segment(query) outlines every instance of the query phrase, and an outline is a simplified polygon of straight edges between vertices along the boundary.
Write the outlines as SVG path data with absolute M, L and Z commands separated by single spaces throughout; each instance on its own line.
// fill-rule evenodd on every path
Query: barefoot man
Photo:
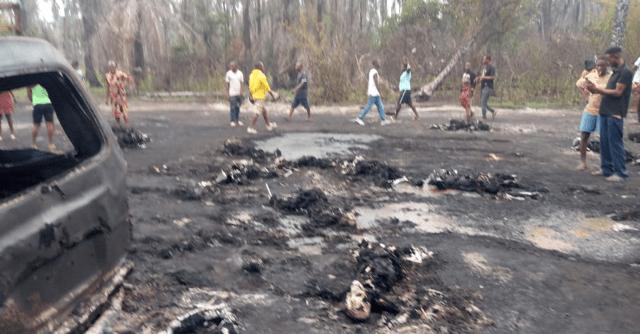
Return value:
M 592 94 L 587 91 L 586 86 L 587 82 L 591 82 L 600 88 L 605 88 L 608 82 L 610 75 L 608 72 L 608 65 L 607 60 L 603 57 L 599 57 L 596 64 L 596 68 L 591 72 L 582 77 L 577 81 L 576 86 L 584 93 L 588 94 L 588 102 L 583 112 L 579 128 L 581 133 L 580 152 L 581 162 L 576 169 L 583 171 L 588 169 L 587 162 L 587 148 L 591 134 L 597 131 L 599 119 L 599 112 L 602 99 L 602 95 L 598 94 Z
M 105 76 L 107 84 L 106 87 L 106 104 L 112 106 L 112 111 L 117 124 L 121 126 L 121 117 L 124 121 L 125 125 L 128 125 L 128 111 L 127 90 L 127 86 L 133 83 L 133 78 L 128 74 L 118 69 L 117 64 L 113 61 L 108 61 L 108 70 Z

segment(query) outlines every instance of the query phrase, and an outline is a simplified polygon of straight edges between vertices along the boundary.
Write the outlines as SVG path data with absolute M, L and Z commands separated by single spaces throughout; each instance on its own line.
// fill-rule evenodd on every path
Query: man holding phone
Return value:
M 580 154 L 581 158 L 581 162 L 577 169 L 583 171 L 588 169 L 587 162 L 587 147 L 591 134 L 597 131 L 599 119 L 599 112 L 602 99 L 602 95 L 590 93 L 585 87 L 589 84 L 593 84 L 597 87 L 601 88 L 605 88 L 609 80 L 610 76 L 608 72 L 608 63 L 605 57 L 599 57 L 596 63 L 596 69 L 584 75 L 577 81 L 576 86 L 588 97 L 588 101 L 581 118 L 579 129 L 581 133 Z
M 625 154 L 623 138 L 624 120 L 627 114 L 631 95 L 633 75 L 631 71 L 628 69 L 622 56 L 622 49 L 619 47 L 610 47 L 605 53 L 613 72 L 605 88 L 601 88 L 591 82 L 587 82 L 585 88 L 593 94 L 599 94 L 603 96 L 599 111 L 600 119 L 601 154 L 601 170 L 594 174 L 605 176 L 609 182 L 620 182 L 625 180 L 628 176 L 625 164 Z

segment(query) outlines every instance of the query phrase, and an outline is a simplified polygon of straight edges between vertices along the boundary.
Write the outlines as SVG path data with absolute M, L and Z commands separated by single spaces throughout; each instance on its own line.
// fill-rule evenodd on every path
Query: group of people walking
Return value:
M 246 131 L 251 134 L 257 134 L 256 126 L 258 120 L 262 115 L 267 130 L 272 131 L 277 127 L 277 123 L 269 120 L 266 100 L 269 95 L 273 100 L 279 100 L 279 95 L 270 88 L 265 72 L 265 65 L 261 62 L 257 62 L 250 74 L 248 82 L 249 94 L 249 100 L 252 106 L 254 114 Z M 226 89 L 226 93 L 230 106 L 230 127 L 244 126 L 239 117 L 241 106 L 244 100 L 243 87 L 245 81 L 243 73 L 240 71 L 236 62 L 231 62 L 228 71 L 225 76 Z M 308 98 L 308 77 L 304 70 L 302 63 L 298 62 L 295 67 L 297 74 L 296 81 L 296 85 L 293 90 L 294 96 L 289 112 L 288 120 L 292 119 L 295 109 L 301 106 L 306 110 L 308 119 L 311 119 L 311 110 Z
M 398 86 L 399 96 L 397 100 L 395 113 L 387 120 L 380 86 L 383 82 L 379 73 L 380 67 L 380 62 L 374 58 L 367 75 L 367 103 L 353 121 L 361 126 L 365 125 L 364 119 L 372 109 L 376 107 L 380 120 L 380 124 L 384 126 L 390 124 L 397 119 L 404 104 L 412 110 L 415 120 L 420 119 L 412 98 L 412 69 L 408 61 L 403 61 Z M 497 111 L 488 105 L 490 98 L 495 95 L 494 84 L 496 77 L 496 71 L 490 56 L 484 56 L 483 65 L 479 75 L 472 71 L 470 63 L 466 63 L 461 93 L 459 99 L 461 104 L 464 108 L 467 121 L 471 122 L 474 115 L 471 106 L 471 102 L 476 86 L 480 85 L 482 112 L 482 116 L 485 120 L 489 112 L 494 119 Z M 264 66 L 263 62 L 258 62 L 252 71 L 248 82 L 249 92 L 249 97 L 254 114 L 251 123 L 247 128 L 247 132 L 253 134 L 257 133 L 256 123 L 261 115 L 264 119 L 267 130 L 271 131 L 277 127 L 277 123 L 270 121 L 265 101 L 268 95 L 277 100 L 278 96 L 271 89 L 264 73 Z M 244 100 L 243 87 L 245 79 L 236 62 L 232 62 L 225 76 L 226 92 L 230 107 L 230 127 L 245 126 L 239 119 L 240 108 Z M 295 67 L 297 74 L 296 83 L 293 91 L 294 97 L 289 112 L 287 120 L 292 120 L 295 109 L 301 106 L 307 111 L 307 119 L 311 119 L 311 110 L 308 97 L 308 76 L 304 70 L 302 63 L 298 62 Z

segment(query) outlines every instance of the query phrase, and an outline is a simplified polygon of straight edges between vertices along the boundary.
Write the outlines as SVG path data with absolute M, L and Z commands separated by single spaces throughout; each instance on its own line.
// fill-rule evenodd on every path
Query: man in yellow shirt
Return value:
M 586 156 L 587 148 L 591 133 L 596 132 L 598 128 L 599 120 L 599 112 L 602 99 L 602 95 L 589 93 L 585 88 L 588 82 L 592 82 L 598 87 L 605 88 L 611 75 L 608 71 L 608 63 L 604 57 L 599 57 L 596 64 L 596 68 L 592 71 L 583 76 L 577 81 L 576 85 L 584 94 L 588 95 L 588 102 L 584 110 L 579 128 L 581 135 L 580 153 L 581 157 L 581 162 L 577 169 L 580 170 L 588 170 Z
M 255 128 L 257 121 L 261 114 L 262 114 L 268 131 L 273 131 L 278 125 L 274 122 L 269 122 L 268 116 L 268 112 L 265 105 L 267 94 L 271 96 L 275 101 L 278 97 L 272 92 L 266 76 L 264 73 L 264 65 L 262 62 L 258 62 L 255 66 L 249 77 L 249 84 L 250 100 L 255 109 L 255 114 L 250 125 L 247 129 L 247 133 L 254 134 L 258 133 Z

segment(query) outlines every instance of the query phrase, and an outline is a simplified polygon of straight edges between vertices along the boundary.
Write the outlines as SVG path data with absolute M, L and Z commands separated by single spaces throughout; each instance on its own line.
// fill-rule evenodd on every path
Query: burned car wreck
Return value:
M 64 153 L 41 151 L 35 148 L 0 148 L 0 333 L 41 333 L 82 331 L 108 302 L 109 298 L 130 267 L 125 258 L 131 235 L 125 180 L 126 165 L 119 147 L 107 123 L 101 119 L 89 96 L 62 55 L 46 42 L 24 38 L 0 38 L 0 92 L 41 85 L 48 92 L 58 120 L 73 149 Z

